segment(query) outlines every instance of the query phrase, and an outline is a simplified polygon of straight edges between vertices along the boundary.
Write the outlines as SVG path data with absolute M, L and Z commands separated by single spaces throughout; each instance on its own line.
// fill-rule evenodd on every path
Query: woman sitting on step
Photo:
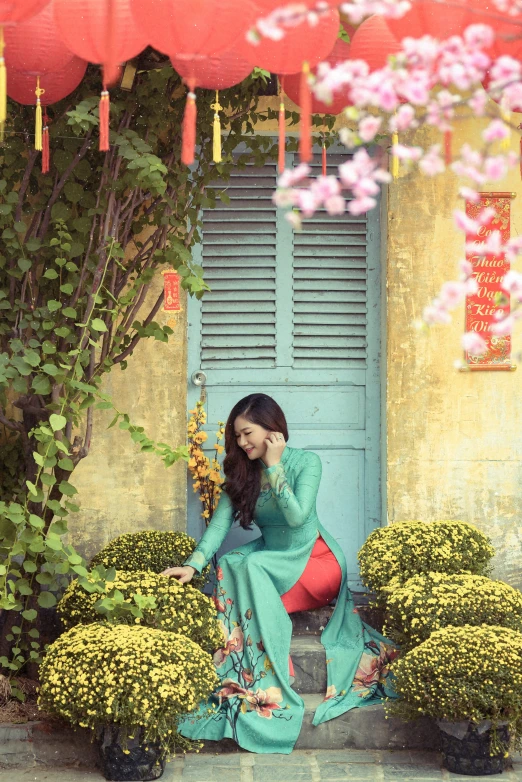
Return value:
M 262 536 L 220 557 L 214 599 L 225 637 L 225 643 L 213 656 L 221 684 L 213 696 L 179 724 L 179 732 L 188 738 L 215 740 L 231 737 L 244 749 L 260 753 L 290 753 L 298 737 L 304 714 L 304 702 L 291 686 L 292 673 L 289 655 L 292 627 L 289 613 L 323 607 L 337 597 L 335 609 L 321 637 L 327 660 L 328 686 L 326 697 L 316 711 L 313 722 L 315 726 L 356 707 L 373 704 L 394 694 L 388 679 L 388 667 L 397 652 L 389 641 L 361 621 L 346 582 L 346 562 L 340 546 L 321 524 L 316 513 L 316 501 L 321 475 L 321 460 L 315 453 L 287 447 L 288 431 L 284 413 L 272 398 L 264 394 L 252 394 L 239 401 L 231 411 L 225 430 L 224 491 L 212 519 L 196 549 L 182 567 L 167 568 L 163 574 L 187 583 L 210 562 L 236 519 L 247 530 L 255 521 Z

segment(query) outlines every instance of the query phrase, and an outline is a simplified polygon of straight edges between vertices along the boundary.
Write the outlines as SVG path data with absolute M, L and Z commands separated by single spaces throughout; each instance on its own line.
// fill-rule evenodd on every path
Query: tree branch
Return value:
M 120 355 L 114 358 L 114 364 L 119 363 L 125 359 L 134 349 L 140 338 L 140 337 L 137 333 L 131 341 L 131 342 Z M 150 313 L 144 321 L 143 325 L 146 326 L 151 322 L 161 306 L 164 299 L 164 292 L 162 291 Z

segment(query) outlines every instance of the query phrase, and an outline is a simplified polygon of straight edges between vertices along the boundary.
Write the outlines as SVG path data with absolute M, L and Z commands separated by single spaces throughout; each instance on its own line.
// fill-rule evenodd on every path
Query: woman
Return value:
M 167 568 L 163 573 L 186 583 L 209 562 L 223 542 L 235 519 L 247 530 L 255 520 L 262 536 L 226 554 L 219 560 L 214 598 L 225 636 L 225 645 L 213 655 L 221 683 L 210 702 L 201 705 L 197 713 L 189 715 L 179 726 L 180 733 L 188 738 L 218 740 L 230 736 L 244 749 L 261 753 L 290 753 L 299 736 L 305 704 L 291 686 L 290 640 L 293 627 L 288 613 L 325 606 L 337 597 L 336 607 L 321 637 L 327 656 L 328 687 L 326 697 L 314 714 L 314 726 L 359 706 L 376 703 L 384 696 L 394 696 L 387 683 L 388 665 L 396 652 L 386 639 L 361 622 L 346 584 L 346 563 L 339 545 L 320 523 L 316 511 L 316 499 L 321 476 L 321 461 L 315 453 L 287 447 L 288 429 L 282 409 L 266 394 L 252 394 L 239 401 L 231 411 L 225 430 L 224 490 L 218 507 L 198 546 L 182 567 Z

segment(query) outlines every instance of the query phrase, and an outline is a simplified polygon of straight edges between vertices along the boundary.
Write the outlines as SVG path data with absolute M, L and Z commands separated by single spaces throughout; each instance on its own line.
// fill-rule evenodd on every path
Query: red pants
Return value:
M 289 591 L 282 595 L 281 599 L 288 613 L 318 608 L 328 605 L 339 593 L 342 577 L 342 571 L 333 553 L 320 536 L 314 546 L 304 571 L 300 578 Z M 294 677 L 294 669 L 291 657 L 289 657 L 289 676 Z
M 311 553 L 310 558 L 301 577 L 288 592 L 281 596 L 282 601 L 288 613 L 319 608 L 327 605 L 338 596 L 342 575 L 341 569 L 333 553 L 320 536 L 316 542 Z

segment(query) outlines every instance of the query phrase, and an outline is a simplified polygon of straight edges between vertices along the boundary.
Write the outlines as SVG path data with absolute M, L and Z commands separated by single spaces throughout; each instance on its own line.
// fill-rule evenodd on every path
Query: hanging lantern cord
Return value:
M 210 105 L 213 110 L 214 108 L 213 133 L 213 161 L 217 163 L 222 161 L 221 134 L 221 127 L 219 111 L 223 111 L 223 107 L 219 103 L 219 93 L 216 89 L 216 96 L 215 103 Z
M 280 83 L 279 92 L 279 97 L 280 101 L 278 123 L 278 172 L 283 173 L 285 169 L 285 148 L 286 138 L 285 140 L 286 130 L 285 126 L 286 118 L 283 89 Z
M 42 174 L 46 174 L 49 172 L 50 164 L 50 155 L 49 132 L 49 123 L 50 121 L 45 108 L 43 120 L 44 124 L 42 134 L 42 157 L 41 166 Z
M 42 152 L 42 115 L 41 96 L 45 93 L 44 89 L 40 88 L 40 80 L 37 76 L 37 85 L 35 90 L 36 100 L 35 127 L 35 149 Z

